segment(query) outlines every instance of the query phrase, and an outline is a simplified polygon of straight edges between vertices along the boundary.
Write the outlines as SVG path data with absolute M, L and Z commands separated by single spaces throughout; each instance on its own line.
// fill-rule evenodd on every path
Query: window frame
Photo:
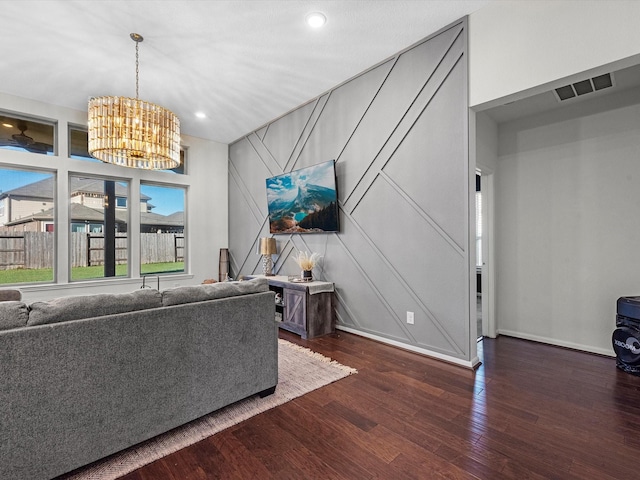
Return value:
M 34 167 L 27 165 L 20 165 L 0 163 L 0 171 L 13 171 L 18 175 L 22 173 L 39 175 L 45 177 L 11 188 L 8 192 L 42 181 L 51 179 L 51 196 L 34 198 L 33 200 L 17 200 L 25 202 L 32 201 L 34 210 L 30 213 L 13 219 L 9 218 L 7 223 L 12 223 L 19 220 L 32 218 L 31 222 L 24 222 L 21 228 L 17 223 L 10 231 L 11 225 L 7 228 L 7 233 L 42 233 L 51 234 L 51 239 L 47 234 L 45 238 L 38 240 L 39 255 L 27 255 L 26 237 L 23 241 L 25 261 L 29 258 L 40 258 L 35 262 L 39 265 L 50 263 L 50 267 L 32 268 L 26 268 L 26 264 L 15 263 L 14 266 L 23 265 L 25 270 L 51 270 L 51 277 L 46 279 L 40 278 L 35 274 L 36 280 L 0 283 L 1 287 L 12 285 L 26 286 L 57 283 L 57 272 L 56 265 L 58 253 L 57 248 L 57 237 L 55 232 L 49 232 L 46 227 L 52 220 L 54 223 L 57 217 L 58 200 L 56 194 L 58 179 L 58 172 L 50 169 Z M 37 214 L 51 210 L 51 221 L 42 218 L 37 219 Z M 2 201 L 4 211 L 8 210 L 11 215 L 11 208 L 5 201 L 11 197 L 5 197 Z M 43 198 L 51 198 L 44 204 L 51 203 L 51 208 L 42 209 Z M 41 250 L 42 244 L 51 245 L 50 249 Z M 27 227 L 36 222 L 35 229 Z M 0 228 L 0 234 L 4 233 L 6 229 Z M 4 269 L 4 271 L 14 269 Z M 28 272 L 25 277 L 29 276 Z M 40 256 L 44 253 L 44 257 Z
M 188 240 L 187 217 L 187 211 L 188 185 L 166 182 L 161 182 L 141 179 L 139 185 L 139 189 L 140 199 L 144 195 L 143 190 L 144 187 L 172 189 L 182 191 L 182 212 L 183 216 L 182 227 L 182 247 L 176 247 L 182 249 L 182 262 L 175 261 L 175 263 L 183 263 L 183 269 L 179 271 L 164 271 L 143 273 L 143 248 L 142 233 L 155 233 L 153 232 L 143 232 L 142 229 L 143 224 L 142 219 L 142 208 L 139 212 L 140 222 L 138 236 L 139 234 L 140 254 L 138 260 L 138 264 L 140 271 L 140 276 L 151 275 L 180 275 L 188 273 Z M 175 234 L 180 232 L 163 232 L 176 235 Z M 154 197 L 150 197 L 152 201 Z M 177 256 L 177 252 L 174 254 Z
M 71 143 L 73 132 L 88 132 L 82 113 L 62 108 L 42 109 L 35 107 L 26 113 L 20 113 L 0 108 L 0 114 L 44 124 L 53 127 L 53 153 L 32 155 L 0 148 L 0 168 L 49 173 L 55 177 L 53 209 L 53 218 L 48 221 L 46 227 L 53 237 L 54 246 L 51 254 L 53 275 L 44 282 L 27 283 L 28 286 L 45 283 L 43 291 L 76 288 L 78 283 L 87 281 L 92 284 L 99 282 L 113 282 L 127 284 L 135 282 L 144 275 L 140 271 L 140 261 L 131 261 L 140 255 L 140 238 L 129 234 L 132 230 L 140 231 L 139 217 L 131 204 L 139 201 L 138 194 L 141 185 L 153 185 L 180 189 L 183 193 L 184 218 L 182 229 L 184 236 L 184 262 L 179 272 L 162 272 L 161 276 L 172 275 L 178 277 L 191 278 L 188 256 L 189 245 L 186 213 L 191 182 L 189 175 L 189 146 L 181 145 L 181 172 L 166 170 L 153 171 L 127 168 L 106 164 L 89 156 L 72 154 Z M 126 245 L 127 267 L 126 275 L 118 275 L 114 278 L 101 276 L 84 279 L 73 277 L 70 240 L 73 221 L 71 213 L 72 203 L 72 191 L 70 184 L 72 177 L 92 178 L 125 182 L 128 186 L 126 207 L 117 209 L 122 212 L 126 208 L 126 228 L 128 237 Z M 88 222 L 75 228 L 93 229 Z M 77 152 L 79 143 L 77 137 L 74 144 Z M 40 115 L 51 111 L 55 113 L 48 115 Z
M 74 221 L 72 210 L 72 205 L 77 202 L 70 201 L 74 192 L 72 184 L 72 178 L 86 179 L 104 182 L 112 181 L 116 184 L 121 183 L 126 183 L 126 198 L 130 198 L 133 180 L 129 177 L 123 176 L 112 176 L 96 174 L 89 174 L 75 171 L 68 174 L 68 219 L 67 230 L 70 237 L 68 259 L 69 283 L 75 283 L 85 281 L 110 281 L 132 277 L 131 259 L 132 255 L 131 236 L 131 217 L 130 202 L 127 202 L 126 212 L 124 224 L 126 225 L 126 253 L 124 263 L 118 263 L 117 251 L 123 248 L 116 245 L 114 270 L 118 272 L 118 265 L 126 265 L 126 274 L 116 274 L 112 276 L 102 275 L 104 276 L 73 278 L 74 260 L 73 247 L 75 242 L 72 238 L 72 233 L 82 233 L 88 236 L 87 243 L 92 233 L 99 233 L 93 231 L 95 226 L 100 224 L 94 220 L 88 218 L 83 222 Z M 101 226 L 103 239 L 106 233 L 106 208 L 103 212 L 105 216 Z M 85 230 L 73 232 L 73 225 L 85 225 Z M 105 256 L 108 252 L 104 249 L 103 260 L 103 266 L 107 269 Z M 92 258 L 86 258 L 87 267 L 91 266 Z M 116 229 L 115 234 L 117 239 L 120 232 L 117 228 L 117 220 L 115 224 Z M 87 244 L 85 248 L 91 248 Z M 114 205 L 115 210 L 119 209 Z M 103 205 L 105 200 L 103 197 Z

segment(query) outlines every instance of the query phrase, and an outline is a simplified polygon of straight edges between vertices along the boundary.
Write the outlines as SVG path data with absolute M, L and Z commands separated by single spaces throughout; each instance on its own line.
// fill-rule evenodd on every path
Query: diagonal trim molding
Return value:
M 419 295 L 415 292 L 410 283 L 405 280 L 399 271 L 395 268 L 391 262 L 375 245 L 374 241 L 367 235 L 353 218 L 349 218 L 360 232 L 363 238 L 370 243 L 371 248 L 374 250 L 380 262 L 384 262 L 396 278 L 396 279 L 411 296 L 416 303 L 433 323 L 440 332 L 449 342 L 457 354 L 461 354 L 463 350 L 457 343 L 455 339 L 450 336 L 443 324 L 436 316 L 421 299 Z M 371 287 L 386 307 L 390 306 L 384 296 L 383 292 L 379 291 L 375 284 L 367 275 L 365 271 L 362 272 L 363 277 L 370 283 Z M 390 308 L 388 308 L 389 312 L 397 322 L 399 327 L 407 333 L 407 337 L 412 338 L 412 334 L 405 325 L 402 319 Z M 349 249 L 343 242 L 341 242 L 344 249 L 350 253 L 350 258 L 354 258 Z M 418 340 L 414 339 L 414 343 L 419 344 Z M 451 352 L 444 352 L 450 354 Z
M 449 243 L 452 248 L 462 257 L 464 257 L 465 253 L 464 249 L 456 243 L 454 239 L 449 236 L 447 232 L 442 229 L 437 223 L 437 222 L 430 217 L 407 193 L 402 190 L 400 186 L 393 181 L 383 170 L 379 174 L 380 178 L 382 178 L 414 209 L 443 239 Z
M 353 211 L 375 178 L 371 178 L 384 168 L 400 144 L 413 127 L 418 118 L 427 107 L 462 56 L 462 51 L 452 49 L 456 42 L 461 42 L 461 29 L 451 43 L 428 78 L 424 82 L 397 124 L 390 133 L 375 156 L 374 161 L 366 170 L 351 192 L 345 195 L 344 204 L 349 211 Z M 369 181 L 365 180 L 369 177 Z
M 470 209 L 470 175 L 476 171 L 469 166 L 467 80 L 467 22 L 464 18 L 238 140 L 229 147 L 230 178 L 229 227 L 231 257 L 239 260 L 235 274 L 255 274 L 260 262 L 254 262 L 256 240 L 262 236 L 269 236 L 264 179 L 335 158 L 338 184 L 340 233 L 275 235 L 278 251 L 274 270 L 283 276 L 300 273 L 292 257 L 300 249 L 324 255 L 314 275 L 336 284 L 335 307 L 338 327 L 443 358 L 454 359 L 463 366 L 471 362 L 471 310 L 469 233 Z M 415 324 L 406 324 L 406 312 L 415 312 Z

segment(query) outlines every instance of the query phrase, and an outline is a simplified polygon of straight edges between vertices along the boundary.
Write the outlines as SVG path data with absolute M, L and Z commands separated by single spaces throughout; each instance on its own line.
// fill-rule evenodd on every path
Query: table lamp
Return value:
M 263 274 L 266 276 L 273 276 L 272 270 L 273 264 L 271 255 L 277 253 L 276 247 L 276 243 L 275 238 L 271 237 L 264 237 L 260 238 L 259 247 L 259 252 L 262 256 Z

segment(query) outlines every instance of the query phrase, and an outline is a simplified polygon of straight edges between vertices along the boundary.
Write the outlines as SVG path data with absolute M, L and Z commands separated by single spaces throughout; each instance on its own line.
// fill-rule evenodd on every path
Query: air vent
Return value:
M 613 78 L 609 73 L 561 87 L 555 89 L 556 95 L 559 101 L 563 101 L 599 91 L 613 86 Z

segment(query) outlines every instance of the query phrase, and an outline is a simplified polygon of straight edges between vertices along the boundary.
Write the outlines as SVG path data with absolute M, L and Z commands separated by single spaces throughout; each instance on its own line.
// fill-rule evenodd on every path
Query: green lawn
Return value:
M 104 278 L 104 266 L 98 265 L 99 266 L 83 267 L 72 267 L 71 276 L 71 280 L 83 280 L 100 278 Z M 116 265 L 116 276 L 127 276 L 127 264 L 122 264 L 120 265 Z
M 53 279 L 53 269 L 11 269 L 9 270 L 0 270 L 0 284 L 15 284 L 22 283 L 45 282 L 51 282 Z
M 49 282 L 53 281 L 53 269 L 13 269 L 11 270 L 0 270 L 0 284 L 15 284 L 28 283 Z M 184 272 L 184 262 L 168 262 L 166 263 L 145 264 L 141 265 L 141 275 Z M 104 266 L 93 266 L 91 267 L 72 267 L 71 280 L 83 280 L 103 278 L 104 274 Z M 127 276 L 127 265 L 116 265 L 116 276 Z

